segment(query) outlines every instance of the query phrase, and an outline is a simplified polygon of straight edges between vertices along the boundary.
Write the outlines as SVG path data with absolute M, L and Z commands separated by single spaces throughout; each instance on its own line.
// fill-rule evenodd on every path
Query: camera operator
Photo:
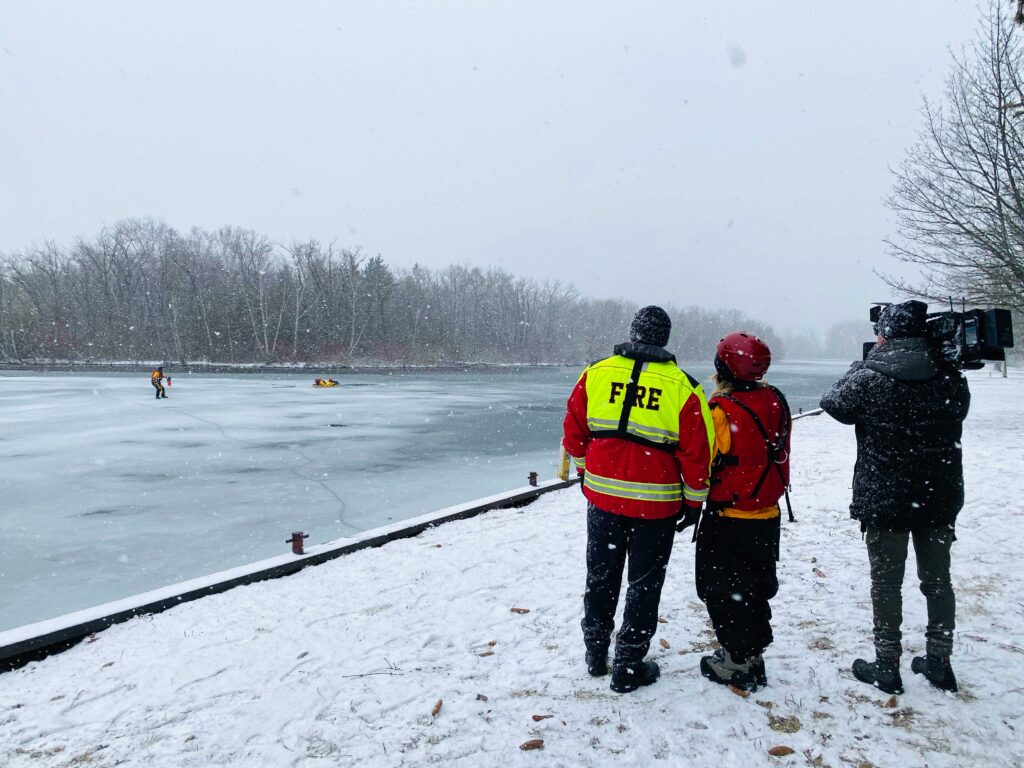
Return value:
M 964 499 L 960 437 L 971 399 L 966 378 L 946 362 L 927 338 L 927 305 L 916 300 L 884 307 L 875 326 L 878 341 L 862 362 L 857 362 L 823 397 L 820 406 L 840 423 L 856 425 L 857 450 L 850 517 L 860 521 L 865 536 L 870 567 L 876 661 L 855 660 L 851 668 L 856 678 L 891 694 L 903 693 L 899 663 L 901 654 L 902 590 L 909 539 L 913 541 L 921 590 L 927 601 L 926 657 L 914 657 L 910 668 L 942 690 L 957 691 L 957 684 L 950 662 L 955 616 L 955 599 L 950 577 L 950 554 L 956 518 Z

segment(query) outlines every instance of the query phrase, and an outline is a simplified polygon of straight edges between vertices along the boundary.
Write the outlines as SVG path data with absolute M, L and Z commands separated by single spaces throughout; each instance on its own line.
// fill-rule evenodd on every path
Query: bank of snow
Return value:
M 909 574 L 905 592 L 905 694 L 894 701 L 851 679 L 849 661 L 871 653 L 866 557 L 859 532 L 846 513 L 854 451 L 853 431 L 822 417 L 800 421 L 793 441 L 797 523 L 783 526 L 780 596 L 774 601 L 776 642 L 766 655 L 771 686 L 745 699 L 707 682 L 698 673 L 699 656 L 713 646 L 706 613 L 694 596 L 690 537 L 679 537 L 662 602 L 662 623 L 650 655 L 662 664 L 663 678 L 651 688 L 620 697 L 584 671 L 579 627 L 584 573 L 584 505 L 577 489 L 552 494 L 523 509 L 496 512 L 336 561 L 279 581 L 239 589 L 116 627 L 62 655 L 0 677 L 0 764 L 17 766 L 402 765 L 672 765 L 715 766 L 779 764 L 829 766 L 1024 765 L 1024 577 L 1019 543 L 1024 537 L 1024 510 L 1017 481 L 1024 463 L 1024 380 L 990 378 L 983 372 L 971 379 L 974 404 L 965 431 L 967 498 L 954 551 L 954 579 L 959 594 L 955 666 L 961 681 L 960 695 L 942 694 L 908 672 L 909 655 L 923 651 L 924 601 Z M 766 750 L 783 744 L 796 751 L 787 758 L 769 757 Z M 543 750 L 521 751 L 522 742 L 543 738 Z

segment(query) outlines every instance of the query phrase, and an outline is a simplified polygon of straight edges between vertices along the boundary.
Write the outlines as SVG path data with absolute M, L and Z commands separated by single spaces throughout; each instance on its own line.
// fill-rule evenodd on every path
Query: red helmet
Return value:
M 753 381 L 760 380 L 768 370 L 771 362 L 771 352 L 767 345 L 753 334 L 742 332 L 732 332 L 721 339 L 716 348 L 716 369 L 719 363 L 726 369 L 733 379 L 741 381 Z

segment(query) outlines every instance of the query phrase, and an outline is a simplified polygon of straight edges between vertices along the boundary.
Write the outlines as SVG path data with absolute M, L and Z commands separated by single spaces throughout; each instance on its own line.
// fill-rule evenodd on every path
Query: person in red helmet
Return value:
M 695 571 L 698 595 L 707 608 L 721 648 L 712 655 L 703 657 L 699 666 L 703 675 L 714 682 L 752 691 L 768 683 L 762 653 L 773 642 L 769 601 L 777 592 L 776 562 L 778 558 L 780 514 L 779 501 L 788 488 L 791 415 L 786 399 L 778 389 L 760 381 L 772 363 L 768 346 L 753 334 L 734 331 L 718 342 L 714 364 L 716 389 L 709 401 L 715 432 L 715 456 L 707 505 L 696 533 Z

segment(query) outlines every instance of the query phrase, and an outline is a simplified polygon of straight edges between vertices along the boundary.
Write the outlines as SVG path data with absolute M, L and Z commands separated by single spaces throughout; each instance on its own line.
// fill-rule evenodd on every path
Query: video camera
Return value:
M 981 369 L 985 361 L 1005 361 L 1005 349 L 1014 347 L 1011 312 L 1005 309 L 977 309 L 956 311 L 950 298 L 950 310 L 928 313 L 926 317 L 926 337 L 930 345 L 939 352 L 947 364 L 958 369 Z M 870 308 L 870 321 L 878 323 L 882 310 L 890 303 L 878 303 Z M 874 346 L 874 342 L 865 342 L 863 355 L 865 359 Z

